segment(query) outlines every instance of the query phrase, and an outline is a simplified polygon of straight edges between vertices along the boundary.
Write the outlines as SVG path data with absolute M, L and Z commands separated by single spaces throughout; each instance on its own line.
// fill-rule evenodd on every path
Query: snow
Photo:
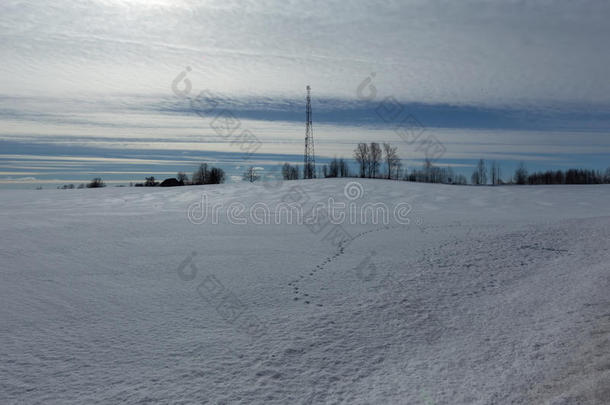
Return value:
M 529 186 L 481 187 L 434 185 L 378 180 L 329 179 L 325 180 L 169 188 L 117 188 L 70 190 L 0 190 L 0 300 L 0 403 L 107 403 L 428 404 L 610 404 L 610 186 Z M 358 203 L 410 204 L 409 225 L 345 223 L 341 227 L 353 239 L 337 241 L 305 224 L 231 224 L 225 214 L 231 201 L 251 207 L 258 202 L 273 207 L 299 193 L 310 201 L 351 201 L 344 194 L 345 186 L 356 180 L 364 192 Z M 190 222 L 186 213 L 204 194 L 210 204 L 222 203 L 218 224 Z

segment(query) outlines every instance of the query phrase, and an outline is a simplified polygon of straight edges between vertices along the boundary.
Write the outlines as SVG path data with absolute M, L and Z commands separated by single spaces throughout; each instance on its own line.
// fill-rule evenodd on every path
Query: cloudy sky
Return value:
M 25 186 L 43 182 L 81 182 L 98 174 L 109 181 L 141 180 L 148 173 L 164 179 L 179 170 L 190 172 L 199 161 L 216 163 L 235 176 L 248 164 L 269 168 L 282 161 L 300 162 L 303 148 L 305 85 L 311 85 L 317 157 L 321 161 L 336 155 L 349 157 L 356 141 L 387 141 L 396 144 L 408 167 L 418 166 L 427 153 L 418 141 L 430 138 L 441 145 L 436 163 L 469 172 L 476 158 L 502 161 L 506 175 L 523 159 L 530 169 L 580 167 L 600 169 L 610 166 L 610 44 L 610 4 L 606 1 L 417 0 L 389 1 L 279 1 L 88 0 L 24 1 L 3 0 L 0 4 L 0 186 Z M 406 129 L 418 142 L 409 142 L 399 136 L 406 119 L 417 124 Z M 243 133 L 261 145 L 253 151 L 245 147 Z M 239 125 L 232 134 L 222 133 L 233 124 Z

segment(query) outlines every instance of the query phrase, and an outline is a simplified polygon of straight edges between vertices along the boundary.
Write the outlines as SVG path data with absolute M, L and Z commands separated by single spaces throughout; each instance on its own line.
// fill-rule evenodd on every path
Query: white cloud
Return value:
M 30 145 L 52 145 L 58 148 L 105 148 L 109 151 L 141 150 L 198 153 L 197 157 L 160 160 L 123 157 L 113 161 L 89 157 L 25 159 L 2 155 L 3 170 L 63 171 L 82 167 L 88 174 L 94 165 L 127 165 L 196 164 L 203 153 L 210 153 L 209 163 L 235 165 L 226 154 L 241 152 L 238 146 L 218 136 L 209 126 L 210 122 L 187 110 L 170 88 L 172 80 L 189 65 L 193 95 L 204 88 L 233 99 L 235 111 L 259 110 L 269 113 L 303 103 L 305 85 L 312 85 L 315 103 L 325 98 L 334 108 L 357 109 L 356 88 L 372 71 L 379 101 L 390 94 L 403 102 L 465 104 L 474 118 L 464 125 L 459 119 L 443 120 L 443 108 L 416 117 L 447 146 L 446 159 L 511 159 L 553 163 L 573 157 L 581 165 L 610 152 L 607 136 L 610 87 L 607 77 L 610 55 L 606 39 L 610 37 L 610 2 L 598 0 L 540 2 L 532 0 L 447 0 L 345 1 L 215 0 L 57 0 L 53 2 L 2 0 L 0 8 L 0 142 Z M 396 143 L 405 161 L 419 163 L 420 155 L 411 150 L 413 145 L 403 145 L 391 129 L 376 127 L 377 122 L 355 123 L 346 118 L 336 121 L 320 121 L 318 104 L 314 106 L 314 133 L 317 157 L 351 156 L 354 142 L 372 141 Z M 262 114 L 242 117 L 242 127 L 252 131 L 264 144 L 248 165 L 269 165 L 274 156 L 302 155 L 304 128 L 302 121 L 273 121 Z M 461 129 L 475 121 L 479 106 L 509 113 L 497 123 L 495 112 L 488 113 L 482 126 L 477 129 Z M 538 124 L 522 113 L 536 110 Z M 519 125 L 501 127 L 514 118 Z M 435 128 L 455 124 L 457 128 Z
M 387 2 L 293 1 L 107 1 L 60 1 L 45 3 L 8 0 L 0 4 L 0 55 L 3 61 L 0 78 L 0 92 L 6 94 L 67 94 L 108 93 L 169 94 L 170 81 L 187 65 L 194 67 L 191 78 L 195 86 L 241 96 L 245 95 L 302 97 L 304 86 L 310 83 L 317 95 L 354 98 L 356 85 L 373 70 L 378 88 L 403 100 L 494 105 L 533 105 L 557 102 L 610 103 L 610 83 L 607 79 L 610 4 L 601 0 L 576 2 L 561 0 L 552 2 L 487 0 L 437 1 L 420 0 Z

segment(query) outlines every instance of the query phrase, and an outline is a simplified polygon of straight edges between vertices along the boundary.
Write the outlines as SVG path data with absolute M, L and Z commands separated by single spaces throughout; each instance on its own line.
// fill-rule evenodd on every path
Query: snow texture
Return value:
M 298 189 L 312 201 L 334 198 L 345 202 L 346 179 L 171 188 L 114 188 L 78 190 L 0 191 L 0 404 L 191 403 L 230 404 L 610 404 L 610 186 L 477 187 L 436 185 L 360 179 L 364 193 L 358 202 L 410 203 L 410 224 L 344 224 L 349 239 L 337 239 L 314 227 L 294 224 L 232 225 L 222 214 L 218 224 L 188 222 L 186 211 L 205 192 L 211 203 L 277 204 Z

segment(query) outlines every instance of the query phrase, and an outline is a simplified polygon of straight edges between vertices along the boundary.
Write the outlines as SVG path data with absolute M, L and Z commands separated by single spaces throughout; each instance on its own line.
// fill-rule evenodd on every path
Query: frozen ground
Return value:
M 355 202 L 410 203 L 410 225 L 344 224 L 352 240 L 339 243 L 303 224 L 233 225 L 221 214 L 219 224 L 188 222 L 186 213 L 205 191 L 209 202 L 267 203 L 272 207 L 300 187 L 311 201 L 333 198 L 343 202 L 346 180 L 290 181 L 277 188 L 243 184 L 166 189 L 118 188 L 82 190 L 0 191 L 0 404 L 166 403 L 377 404 L 610 404 L 610 186 L 465 187 L 362 180 L 364 195 Z

